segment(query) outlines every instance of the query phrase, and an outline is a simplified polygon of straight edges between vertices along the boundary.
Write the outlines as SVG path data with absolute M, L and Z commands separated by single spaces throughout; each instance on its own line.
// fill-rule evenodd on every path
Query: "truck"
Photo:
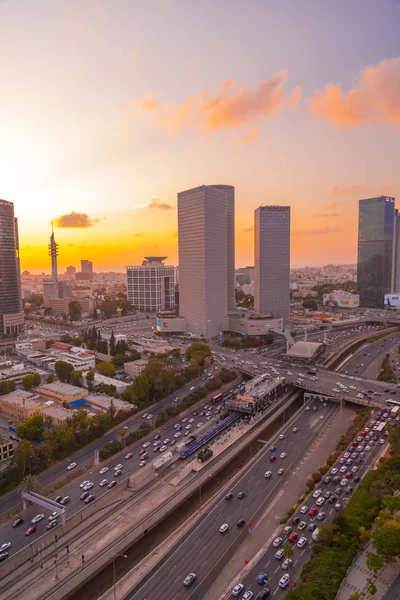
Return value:
M 395 406 L 391 409 L 390 414 L 392 417 L 396 417 L 399 411 L 400 407 L 399 406 Z
M 377 424 L 376 427 L 375 431 L 378 433 L 381 433 L 384 429 L 386 425 L 386 422 L 381 422 Z
M 153 461 L 152 466 L 153 464 L 153 469 L 157 471 L 158 470 L 164 465 L 171 461 L 172 459 L 172 452 L 166 452 L 160 457 Z

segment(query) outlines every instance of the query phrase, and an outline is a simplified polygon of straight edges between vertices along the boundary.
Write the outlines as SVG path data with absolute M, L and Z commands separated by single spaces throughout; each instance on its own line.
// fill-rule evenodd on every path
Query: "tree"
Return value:
M 180 352 L 179 348 L 174 348 L 171 352 L 171 356 L 177 359 L 181 358 L 180 357 Z
M 81 386 L 82 372 L 83 371 L 78 370 L 74 370 L 71 374 L 71 379 L 70 377 L 71 384 L 77 386 Z
M 97 369 L 100 374 L 104 376 L 111 377 L 111 378 L 115 377 L 115 368 L 113 364 L 108 362 L 101 362 L 97 364 Z
M 361 594 L 357 592 L 356 592 L 352 594 L 351 594 L 348 599 L 349 600 L 360 600 L 361 598 Z
M 382 569 L 384 565 L 384 561 L 382 557 L 377 554 L 369 552 L 367 552 L 366 567 L 367 565 L 368 570 L 376 574 Z
M 150 384 L 148 378 L 142 373 L 134 379 L 131 385 L 126 388 L 122 395 L 123 399 L 133 403 L 136 401 L 141 402 L 149 402 Z
M 115 347 L 115 338 L 113 330 L 112 330 L 109 343 L 110 352 L 111 356 L 114 356 L 116 354 Z
M 285 559 L 291 559 L 294 553 L 294 551 L 292 545 L 287 541 L 286 541 L 283 546 L 282 549 L 284 553 Z
M 194 366 L 203 366 L 206 358 L 211 356 L 211 351 L 210 347 L 206 344 L 198 342 L 194 342 L 189 346 L 187 348 L 185 354 L 187 360 Z
M 374 582 L 371 578 L 367 578 L 367 588 L 368 592 L 372 597 L 377 591 L 377 587 Z
M 61 382 L 65 382 L 69 383 L 71 376 L 71 375 L 74 370 L 74 369 L 73 365 L 67 362 L 68 361 L 59 360 L 55 363 L 54 367 L 58 378 Z
M 44 432 L 44 420 L 42 415 L 38 414 L 39 415 L 34 415 L 26 420 L 24 423 L 17 425 L 16 429 L 18 437 L 28 440 L 38 442 L 42 441 Z
M 21 488 L 23 492 L 34 492 L 43 495 L 43 487 L 39 480 L 37 480 L 34 476 L 30 475 L 28 475 L 22 480 L 21 484 Z
M 109 406 L 108 412 L 110 416 L 111 421 L 113 421 L 116 414 L 116 409 L 113 401 L 111 398 L 110 404 L 110 408 Z
M 0 396 L 3 395 L 7 394 L 15 390 L 16 389 L 16 385 L 14 381 L 2 380 L 4 381 L 0 381 Z
M 318 305 L 315 299 L 313 298 L 307 298 L 303 300 L 303 308 L 311 310 L 316 310 L 318 307 Z
M 119 435 L 121 436 L 121 442 L 123 448 L 124 446 L 124 438 L 127 432 L 127 428 L 125 426 L 121 426 L 118 431 L 119 431 Z
M 24 376 L 23 375 L 21 382 L 23 390 L 28 391 L 30 391 L 34 385 L 33 376 L 32 374 L 28 374 Z
M 384 523 L 382 527 L 376 529 L 373 536 L 373 545 L 380 556 L 388 560 L 393 560 L 399 556 L 400 556 L 400 523 L 392 521 Z
M 53 374 L 49 374 L 46 378 L 46 380 L 45 378 L 46 383 L 51 383 L 55 381 L 56 380 L 56 376 Z
M 86 379 L 87 385 L 89 390 L 91 390 L 93 385 L 93 382 L 95 375 L 93 371 L 88 371 L 86 374 Z
M 165 371 L 165 369 L 162 363 L 154 359 L 153 359 L 148 362 L 146 366 L 143 370 L 141 374 L 146 377 L 150 385 L 149 395 L 152 402 L 154 402 L 157 395 L 161 395 L 162 391 L 163 382 L 163 378 Z
M 22 439 L 16 447 L 14 453 L 12 460 L 12 464 L 16 467 L 21 477 L 24 477 L 27 470 L 30 472 L 31 468 L 30 469 L 31 462 L 34 458 L 34 453 L 31 442 L 26 439 Z
M 69 303 L 68 311 L 68 315 L 70 319 L 70 321 L 80 321 L 81 319 L 81 307 L 80 303 L 76 300 L 71 300 Z

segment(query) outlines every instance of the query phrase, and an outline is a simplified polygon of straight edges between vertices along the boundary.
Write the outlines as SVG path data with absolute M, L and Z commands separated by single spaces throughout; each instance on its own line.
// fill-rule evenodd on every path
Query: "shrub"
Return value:
M 313 479 L 308 479 L 306 482 L 307 489 L 308 488 L 311 492 L 314 489 L 315 485 L 315 483 Z
M 287 512 L 288 517 L 292 516 L 294 513 L 295 512 L 295 508 L 293 507 L 291 507 Z
M 284 517 L 280 519 L 280 524 L 285 524 L 287 521 L 287 517 Z
M 315 472 L 313 473 L 312 474 L 312 478 L 316 484 L 317 483 L 322 479 L 320 472 Z

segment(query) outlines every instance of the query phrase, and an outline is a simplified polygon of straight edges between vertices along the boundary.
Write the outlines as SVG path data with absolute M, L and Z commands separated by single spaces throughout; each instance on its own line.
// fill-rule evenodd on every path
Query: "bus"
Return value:
M 212 398 L 212 403 L 217 403 L 221 401 L 222 401 L 223 397 L 223 393 L 222 395 L 221 393 L 217 395 Z
M 390 398 L 386 400 L 386 404 L 390 406 L 400 406 L 400 401 L 396 400 Z

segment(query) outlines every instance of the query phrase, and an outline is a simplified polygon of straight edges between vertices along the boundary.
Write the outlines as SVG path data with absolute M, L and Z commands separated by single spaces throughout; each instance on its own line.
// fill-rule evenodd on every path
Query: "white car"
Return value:
M 334 467 L 335 468 L 332 468 L 330 472 L 332 475 L 336 475 L 338 473 L 338 469 Z
M 279 581 L 279 588 L 280 586 L 283 590 L 284 589 L 289 585 L 290 581 L 290 579 L 289 574 L 286 574 L 282 576 Z
M 243 596 L 242 595 L 242 600 L 252 600 L 254 596 L 254 594 L 251 590 L 247 590 Z
M 190 418 L 189 421 L 189 423 L 192 423 L 196 420 L 194 418 Z
M 305 409 L 307 411 L 311 410 L 309 409 L 311 408 L 307 405 Z
M 182 436 L 181 435 L 181 434 L 182 433 L 178 432 L 174 434 L 174 438 L 176 438 L 176 439 Z
M 297 547 L 302 548 L 306 545 L 308 541 L 307 538 L 303 537 L 301 537 L 297 543 Z
M 118 464 L 114 467 L 114 471 L 119 470 L 120 470 L 124 467 L 123 466 L 122 464 Z
M 99 474 L 103 475 L 104 474 L 109 470 L 108 467 L 103 467 L 99 472 Z
M 58 512 L 54 511 L 48 518 L 49 521 L 52 521 L 58 518 L 59 514 Z
M 200 428 L 203 424 L 204 423 L 200 422 L 197 424 L 197 428 Z
M 146 418 L 147 420 L 151 420 L 153 417 L 152 413 L 151 415 L 150 413 Z
M 312 495 L 314 498 L 318 498 L 321 495 L 322 491 L 321 489 L 318 489 L 314 491 Z
M 191 429 L 192 425 L 193 424 L 188 423 L 190 424 L 186 425 L 185 429 L 186 427 L 186 431 L 187 430 Z
M 5 552 L 9 547 L 10 549 L 11 543 L 12 542 L 5 542 L 7 543 L 3 543 L 0 547 L 0 553 Z
M 195 386 L 191 386 L 190 389 L 191 392 L 195 390 L 196 389 Z
M 323 420 L 324 419 L 324 415 L 320 415 L 319 419 L 320 417 L 320 420 Z
M 82 489 L 89 483 L 91 482 L 88 480 L 86 480 L 84 481 L 80 484 L 80 488 Z
M 221 533 L 226 533 L 224 532 L 228 531 L 229 527 L 227 523 L 223 523 L 219 529 L 220 534 Z
M 67 466 L 67 470 L 69 470 L 69 471 L 73 469 L 77 466 L 77 463 L 73 462 L 71 463 Z
M 160 447 L 159 450 L 160 453 L 165 452 L 167 450 L 167 446 L 165 445 L 164 445 Z
M 35 524 L 42 520 L 44 518 L 44 514 L 37 514 L 31 521 L 32 524 Z
M 160 441 L 156 441 L 153 443 L 153 447 L 156 448 L 161 445 L 161 442 Z
M 280 454 L 280 458 L 282 459 L 286 458 L 287 454 L 286 456 L 286 452 L 285 454 L 284 452 Z
M 143 460 L 139 463 L 139 467 L 141 468 L 145 466 L 147 464 L 145 460 Z
M 308 512 L 309 508 L 307 505 L 303 505 L 301 509 L 300 508 L 300 513 L 305 514 Z
M 132 458 L 133 455 L 134 454 L 130 452 L 125 455 L 125 459 L 127 460 L 131 458 Z
M 103 486 L 107 485 L 108 481 L 107 479 L 103 479 L 100 483 L 100 485 L 99 483 L 100 487 L 105 487 Z
M 144 448 L 148 448 L 146 447 L 150 446 L 150 441 L 145 441 L 147 442 L 143 443 L 142 447 Z
M 293 430 L 293 432 L 298 432 L 298 428 L 296 427 L 294 427 Z
M 280 434 L 279 437 L 280 440 L 283 440 L 284 439 L 284 435 L 282 434 Z
M 272 544 L 273 547 L 277 548 L 281 545 L 283 540 L 282 539 L 281 537 L 277 537 L 277 539 L 276 537 Z
M 272 472 L 271 471 L 267 471 L 264 476 L 266 477 L 264 478 L 270 478 L 272 476 Z
M 166 438 L 163 442 L 164 445 L 166 445 L 170 443 L 170 439 L 168 438 Z
M 88 491 L 89 490 L 93 487 L 93 483 L 92 482 L 88 482 L 83 488 L 84 491 Z
M 244 588 L 244 584 L 240 583 L 233 588 L 231 594 L 236 597 L 242 592 Z
M 321 506 L 324 504 L 325 500 L 325 498 L 321 497 L 319 497 L 316 502 L 316 505 Z

